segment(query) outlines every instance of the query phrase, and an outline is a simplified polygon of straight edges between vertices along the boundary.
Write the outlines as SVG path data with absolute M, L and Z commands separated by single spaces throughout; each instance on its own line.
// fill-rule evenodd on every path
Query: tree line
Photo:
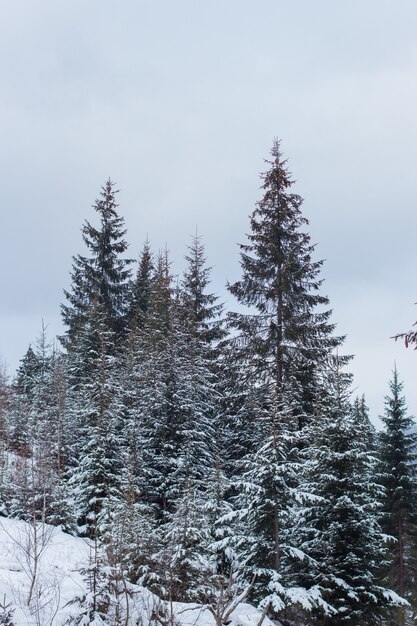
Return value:
M 250 231 L 240 249 L 241 279 L 227 286 L 240 311 L 226 311 L 210 288 L 210 271 L 201 237 L 194 236 L 188 248 L 184 275 L 174 276 L 167 249 L 156 253 L 146 240 L 136 268 L 127 254 L 126 229 L 118 210 L 116 185 L 108 179 L 94 205 L 96 223 L 85 222 L 81 230 L 86 252 L 73 257 L 70 286 L 61 309 L 65 328 L 59 347 L 48 342 L 45 329 L 25 354 L 12 382 L 0 375 L 0 515 L 61 526 L 67 532 L 88 538 L 95 549 L 85 574 L 88 592 L 77 600 L 83 612 L 76 623 L 121 624 L 113 607 L 123 580 L 149 587 L 163 602 L 199 602 L 210 610 L 218 626 L 226 624 L 237 602 L 247 600 L 284 625 L 345 625 L 410 624 L 416 608 L 417 510 L 415 471 L 417 436 L 406 408 L 398 373 L 395 368 L 386 400 L 383 431 L 377 434 L 369 419 L 365 398 L 351 398 L 352 377 L 345 369 L 352 357 L 343 354 L 343 337 L 337 336 L 320 274 L 323 261 L 316 261 L 300 196 L 292 192 L 293 182 L 276 140 L 262 178 L 262 194 L 250 218 Z M 155 619 L 162 624 L 166 618 L 162 607 Z

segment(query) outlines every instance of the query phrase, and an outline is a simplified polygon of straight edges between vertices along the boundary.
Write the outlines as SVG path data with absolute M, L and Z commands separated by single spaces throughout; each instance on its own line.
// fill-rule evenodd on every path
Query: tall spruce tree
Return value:
M 401 598 L 381 583 L 381 572 L 388 555 L 387 545 L 380 523 L 380 504 L 383 490 L 377 479 L 376 459 L 369 447 L 370 424 L 350 406 L 348 387 L 351 381 L 349 375 L 340 373 L 336 357 L 335 364 L 326 377 L 326 393 L 319 396 L 316 402 L 316 418 L 305 431 L 304 436 L 308 438 L 309 446 L 302 449 L 307 462 L 304 466 L 303 478 L 305 482 L 305 489 L 313 497 L 300 509 L 297 519 L 299 536 L 304 539 L 299 546 L 310 556 L 300 568 L 301 582 L 306 585 L 317 585 L 327 603 L 327 607 L 318 607 L 313 610 L 311 618 L 315 625 L 338 626 L 344 624 L 354 626 L 383 624 L 391 609 L 401 605 Z
M 356 397 L 353 403 L 352 409 L 354 422 L 362 425 L 363 434 L 365 443 L 370 453 L 375 450 L 377 443 L 377 437 L 376 430 L 369 418 L 369 410 L 365 398 L 365 394 L 360 397 Z
M 79 441 L 74 442 L 76 463 L 71 475 L 70 482 L 76 507 L 76 514 L 83 533 L 91 537 L 101 536 L 101 518 L 106 516 L 106 507 L 111 507 L 120 500 L 122 470 L 125 464 L 123 441 L 123 434 L 120 422 L 122 411 L 118 403 L 119 396 L 117 392 L 114 369 L 116 361 L 112 353 L 114 344 L 113 332 L 108 329 L 105 309 L 102 304 L 93 303 L 84 329 L 83 348 L 86 354 L 89 376 L 83 379 L 78 387 L 74 407 L 79 423 L 78 429 Z
M 9 483 L 8 476 L 8 454 L 10 430 L 9 426 L 11 395 L 11 390 L 6 369 L 6 365 L 0 362 L 0 516 L 7 515 L 7 504 Z
M 91 256 L 78 255 L 74 257 L 71 276 L 72 282 L 70 291 L 64 291 L 68 303 L 62 305 L 62 317 L 67 331 L 62 339 L 66 348 L 70 351 L 76 348 L 86 322 L 91 304 L 95 302 L 101 306 L 106 324 L 117 336 L 125 332 L 127 317 L 127 287 L 130 271 L 131 260 L 122 256 L 128 250 L 125 238 L 124 219 L 117 214 L 116 194 L 118 193 L 113 182 L 109 179 L 101 189 L 100 197 L 92 207 L 98 213 L 100 221 L 99 227 L 95 227 L 87 220 L 82 228 L 82 238 Z
M 188 319 L 192 324 L 191 332 L 208 345 L 212 346 L 224 337 L 225 333 L 221 319 L 223 305 L 218 303 L 218 297 L 214 294 L 207 291 L 210 281 L 211 267 L 207 266 L 204 245 L 201 237 L 197 233 L 193 237 L 186 256 L 187 264 L 181 284 L 181 296 L 187 312 Z
M 331 312 L 323 310 L 329 300 L 319 292 L 322 281 L 318 277 L 322 262 L 312 260 L 314 248 L 305 229 L 308 223 L 301 213 L 302 198 L 290 191 L 292 184 L 277 141 L 273 145 L 269 171 L 262 175 L 264 193 L 250 219 L 251 229 L 247 244 L 241 245 L 242 279 L 228 287 L 240 304 L 250 308 L 249 312 L 229 314 L 229 322 L 235 334 L 233 341 L 235 358 L 240 362 L 240 381 L 248 381 L 248 390 L 256 390 L 256 405 L 250 396 L 246 402 L 251 404 L 251 421 L 253 445 L 245 460 L 240 500 L 247 538 L 243 542 L 246 562 L 251 576 L 256 575 L 254 595 L 278 615 L 289 606 L 298 604 L 301 596 L 310 607 L 322 601 L 317 589 L 295 590 L 291 563 L 296 557 L 305 558 L 298 548 L 292 530 L 292 515 L 297 497 L 304 497 L 298 490 L 299 463 L 297 457 L 299 442 L 297 431 L 312 419 L 314 400 L 331 353 L 341 343 L 341 339 L 333 336 L 334 326 L 329 320 Z
M 129 307 L 130 329 L 134 330 L 138 327 L 142 327 L 149 311 L 152 292 L 152 277 L 154 269 L 154 262 L 149 240 L 147 239 L 144 244 L 143 249 L 140 256 L 139 263 L 135 278 L 130 285 L 130 300 Z
M 144 326 L 140 329 L 135 349 L 135 358 L 134 373 L 139 391 L 136 397 L 133 418 L 140 424 L 137 430 L 138 442 L 136 448 L 140 456 L 138 464 L 140 468 L 139 485 L 144 501 L 154 509 L 156 517 L 159 521 L 165 520 L 168 512 L 172 510 L 175 488 L 173 477 L 176 465 L 176 452 L 178 448 L 178 404 L 175 399 L 178 386 L 178 375 L 175 356 L 173 326 L 173 282 L 167 250 L 158 255 L 152 278 L 152 290 L 149 312 Z
M 239 356 L 248 366 L 246 370 L 249 377 L 256 371 L 258 379 L 269 384 L 272 380 L 278 392 L 283 389 L 284 382 L 293 377 L 299 380 L 301 389 L 299 426 L 303 425 L 306 415 L 311 415 L 313 402 L 317 389 L 317 372 L 325 363 L 329 353 L 341 344 L 342 338 L 333 336 L 334 326 L 329 320 L 332 311 L 322 309 L 329 304 L 328 298 L 319 292 L 322 282 L 319 277 L 322 261 L 313 261 L 314 247 L 311 243 L 309 234 L 304 230 L 309 221 L 301 213 L 302 197 L 290 192 L 293 183 L 281 154 L 279 141 L 275 141 L 271 152 L 273 160 L 267 162 L 271 168 L 262 176 L 263 197 L 258 203 L 250 219 L 251 231 L 248 235 L 248 244 L 240 244 L 241 254 L 242 279 L 228 287 L 242 305 L 255 309 L 255 313 L 229 313 L 230 324 L 238 335 Z
M 380 452 L 382 475 L 382 482 L 385 488 L 383 524 L 385 532 L 396 540 L 391 547 L 391 554 L 387 574 L 388 582 L 394 590 L 411 602 L 414 610 L 417 611 L 417 594 L 415 590 L 417 578 L 417 500 L 416 468 L 417 452 L 417 434 L 415 424 L 412 417 L 408 415 L 405 398 L 402 393 L 403 385 L 399 378 L 396 366 L 389 384 L 391 394 L 385 397 L 385 412 L 382 418 L 384 429 L 380 434 Z M 398 624 L 402 625 L 406 623 L 406 610 L 398 614 Z

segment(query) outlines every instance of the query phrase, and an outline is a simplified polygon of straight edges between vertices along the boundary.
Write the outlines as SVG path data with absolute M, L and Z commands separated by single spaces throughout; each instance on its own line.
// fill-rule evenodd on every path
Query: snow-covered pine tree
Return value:
M 264 193 L 250 219 L 251 227 L 248 244 L 241 245 L 242 279 L 228 287 L 240 304 L 249 308 L 249 312 L 229 313 L 229 323 L 235 334 L 233 340 L 234 354 L 240 365 L 239 378 L 257 398 L 248 397 L 239 412 L 250 420 L 253 445 L 245 460 L 243 476 L 238 479 L 241 495 L 238 499 L 245 524 L 242 546 L 249 576 L 255 576 L 254 596 L 277 615 L 289 606 L 298 604 L 301 597 L 311 606 L 320 601 L 317 589 L 294 590 L 291 564 L 295 556 L 304 557 L 298 549 L 292 531 L 292 514 L 297 497 L 300 469 L 297 458 L 299 442 L 297 431 L 312 419 L 314 398 L 321 383 L 321 375 L 332 351 L 341 343 L 341 339 L 333 336 L 334 325 L 329 322 L 330 311 L 323 311 L 329 300 L 318 292 L 322 282 L 318 277 L 322 262 L 312 260 L 314 247 L 304 229 L 308 223 L 301 213 L 302 199 L 289 191 L 292 184 L 277 141 L 273 144 L 270 168 L 262 177 Z M 251 414 L 244 408 L 251 405 Z
M 170 567 L 172 587 L 171 591 L 175 599 L 190 600 L 199 584 L 203 568 L 204 536 L 207 530 L 204 520 L 204 504 L 207 496 L 208 486 L 214 479 L 216 448 L 215 423 L 216 389 L 208 355 L 208 346 L 192 332 L 190 327 L 186 330 L 180 326 L 175 333 L 175 353 L 177 366 L 178 384 L 176 393 L 177 413 L 177 433 L 176 466 L 173 476 L 174 496 L 174 511 L 168 515 L 169 522 L 164 527 L 172 557 Z
M 82 229 L 83 240 L 91 256 L 76 255 L 73 259 L 71 291 L 65 291 L 67 304 L 62 305 L 62 315 L 66 330 L 62 340 L 67 351 L 66 362 L 69 384 L 65 405 L 64 424 L 72 429 L 73 443 L 69 461 L 72 467 L 72 485 L 76 476 L 85 481 L 86 492 L 77 491 L 83 501 L 80 514 L 85 523 L 87 515 L 94 526 L 102 503 L 115 479 L 113 465 L 117 461 L 122 467 L 123 461 L 114 440 L 119 438 L 117 420 L 121 418 L 112 389 L 116 388 L 114 373 L 115 360 L 126 336 L 128 319 L 128 289 L 131 260 L 124 257 L 127 247 L 123 219 L 117 214 L 116 189 L 109 179 L 101 191 L 101 198 L 93 205 L 100 218 L 100 225 L 96 228 L 86 221 Z M 90 524 L 88 532 L 93 532 Z M 121 399 L 118 393 L 117 402 Z
M 9 420 L 11 396 L 11 390 L 9 384 L 8 377 L 5 364 L 0 363 L 0 516 L 6 515 L 7 511 L 8 493 L 8 474 L 9 464 L 8 462 L 9 456 L 8 452 L 9 448 Z
M 249 453 L 243 461 L 241 474 L 235 479 L 236 491 L 235 504 L 239 509 L 238 518 L 240 522 L 235 529 L 232 543 L 244 565 L 244 572 L 247 583 L 253 580 L 251 598 L 266 612 L 272 613 L 285 623 L 291 618 L 296 618 L 301 607 L 308 611 L 325 604 L 319 589 L 315 584 L 302 584 L 296 574 L 300 563 L 308 558 L 301 546 L 301 542 L 295 523 L 296 507 L 311 496 L 299 486 L 303 468 L 298 458 L 300 441 L 299 434 L 292 429 L 293 412 L 291 405 L 291 394 L 281 393 L 280 402 L 274 397 L 263 396 L 263 404 L 257 406 L 252 415 L 257 424 L 256 433 L 263 433 L 263 440 L 257 438 L 254 452 Z
M 400 597 L 381 583 L 381 572 L 388 555 L 385 537 L 380 525 L 380 505 L 383 489 L 377 480 L 376 459 L 369 447 L 368 440 L 370 425 L 351 406 L 349 396 L 350 375 L 340 373 L 338 360 L 335 356 L 334 365 L 326 377 L 326 393 L 316 397 L 316 418 L 303 433 L 310 445 L 302 450 L 307 462 L 304 466 L 305 489 L 311 496 L 298 513 L 298 535 L 304 540 L 300 545 L 309 557 L 302 565 L 299 571 L 301 584 L 318 588 L 327 604 L 314 609 L 310 618 L 313 623 L 321 626 L 358 625 L 371 626 L 384 623 L 388 612 L 402 603 Z
M 271 168 L 262 175 L 264 194 L 250 218 L 251 231 L 248 235 L 248 243 L 240 245 L 241 255 L 242 279 L 228 287 L 240 304 L 255 310 L 248 313 L 229 313 L 229 321 L 237 336 L 235 343 L 238 357 L 242 359 L 242 375 L 252 376 L 254 372 L 260 381 L 274 380 L 278 389 L 293 376 L 301 383 L 298 389 L 302 390 L 299 422 L 301 428 L 307 416 L 312 416 L 312 407 L 319 379 L 316 375 L 324 365 L 330 353 L 341 344 L 343 338 L 333 336 L 334 326 L 330 321 L 331 310 L 322 310 L 329 305 L 328 298 L 319 292 L 323 281 L 318 277 L 323 261 L 313 261 L 314 247 L 305 229 L 309 222 L 301 213 L 302 197 L 289 191 L 293 184 L 281 154 L 279 141 L 274 141 L 271 153 L 273 160 L 267 161 Z
M 112 375 L 115 391 L 112 401 L 117 408 L 119 427 L 119 446 L 123 451 L 124 464 L 119 477 L 120 492 L 117 499 L 108 500 L 104 507 L 110 520 L 107 524 L 106 538 L 111 538 L 112 546 L 117 544 L 120 563 L 118 567 L 123 569 L 127 578 L 134 583 L 140 582 L 149 574 L 152 557 L 157 551 L 155 513 L 144 490 L 147 484 L 145 476 L 146 472 L 143 462 L 142 452 L 147 443 L 143 435 L 144 422 L 142 412 L 144 405 L 143 401 L 146 389 L 143 385 L 144 379 L 142 342 L 146 333 L 148 318 L 147 312 L 143 309 L 136 318 L 132 318 L 128 336 L 123 350 L 115 357 Z
M 174 346 L 173 321 L 173 282 L 167 250 L 158 254 L 152 280 L 152 292 L 149 311 L 145 324 L 139 331 L 135 348 L 133 376 L 136 380 L 137 394 L 132 408 L 134 424 L 138 438 L 135 451 L 141 456 L 136 465 L 140 468 L 138 486 L 144 501 L 154 509 L 156 518 L 161 522 L 165 519 L 166 513 L 172 510 L 174 495 L 173 474 L 176 468 L 176 458 L 178 447 L 178 405 L 176 401 L 176 393 L 178 386 L 178 374 Z
M 118 397 L 114 372 L 115 358 L 113 354 L 114 348 L 114 334 L 108 327 L 104 306 L 93 301 L 84 328 L 84 335 L 81 339 L 89 376 L 82 379 L 77 388 L 75 411 L 79 422 L 79 441 L 75 442 L 74 457 L 76 461 L 70 480 L 77 509 L 76 513 L 83 533 L 91 537 L 100 536 L 100 516 L 103 512 L 103 506 L 120 498 L 120 485 L 122 470 L 125 464 L 125 453 L 120 421 L 121 409 L 118 405 Z
M 412 604 L 415 613 L 417 609 L 417 594 L 415 590 L 417 578 L 417 486 L 416 482 L 417 436 L 415 423 L 412 417 L 408 415 L 405 398 L 403 394 L 403 385 L 395 367 L 389 384 L 390 394 L 385 399 L 385 413 L 381 418 L 384 424 L 384 429 L 380 434 L 380 458 L 381 480 L 385 488 L 383 503 L 383 528 L 386 533 L 394 538 L 387 570 L 387 582 L 398 593 Z M 403 626 L 406 622 L 406 611 L 399 611 L 397 624 Z
M 40 366 L 38 357 L 32 347 L 30 345 L 27 351 L 21 360 L 16 375 L 14 386 L 18 393 L 23 395 L 28 399 L 32 397 L 36 383 Z
M 213 348 L 225 335 L 222 320 L 223 305 L 219 303 L 216 295 L 207 291 L 210 283 L 210 276 L 212 268 L 206 265 L 205 249 L 200 235 L 196 234 L 188 248 L 188 252 L 186 256 L 187 265 L 181 283 L 181 298 L 186 308 L 189 322 L 192 326 L 192 331 L 200 340 Z
M 15 609 L 13 607 L 13 602 L 6 602 L 6 596 L 4 595 L 0 602 L 0 626 L 15 626 L 15 622 L 13 620 L 14 613 Z
M 138 267 L 135 278 L 130 284 L 129 289 L 129 322 L 130 332 L 134 331 L 137 327 L 141 328 L 149 310 L 152 291 L 152 278 L 154 270 L 154 262 L 149 240 L 147 239 L 144 244 L 140 257 Z
M 121 419 L 123 426 L 127 458 L 127 465 L 124 472 L 124 484 L 125 504 L 122 508 L 131 510 L 133 526 L 137 516 L 141 517 L 139 510 L 147 506 L 139 500 L 143 495 L 139 483 L 143 483 L 139 478 L 142 469 L 141 449 L 142 443 L 141 430 L 143 425 L 142 412 L 142 401 L 143 395 L 142 382 L 144 377 L 142 370 L 142 359 L 144 355 L 143 342 L 147 337 L 150 326 L 149 319 L 154 283 L 154 263 L 149 241 L 146 240 L 141 254 L 135 279 L 129 283 L 129 319 L 128 334 L 123 350 L 117 356 L 118 362 L 116 376 L 121 409 Z M 137 550 L 129 569 L 132 580 L 139 577 L 139 569 L 135 575 L 135 564 L 141 561 Z M 135 551 L 131 548 L 130 555 Z M 143 567 L 138 564 L 138 568 Z
M 53 355 L 52 344 L 48 341 L 45 324 L 42 320 L 41 331 L 35 343 L 35 353 L 38 365 L 35 385 L 33 389 L 29 412 L 28 432 L 31 440 L 31 461 L 29 465 L 30 469 L 31 497 L 28 505 L 31 512 L 36 511 L 39 519 L 50 522 L 52 495 L 53 491 L 58 482 L 58 475 L 56 469 L 56 416 L 54 411 L 56 400 L 53 387 Z
M 13 433 L 16 438 L 13 448 L 18 454 L 15 465 L 15 471 L 9 476 L 12 495 L 10 502 L 10 514 L 22 517 L 31 517 L 35 515 L 37 519 L 63 525 L 68 529 L 72 528 L 70 510 L 65 497 L 65 440 L 69 440 L 69 433 L 65 432 L 64 411 L 66 376 L 62 358 L 47 340 L 46 327 L 42 324 L 41 333 L 36 341 L 34 349 L 29 349 L 31 367 L 27 367 L 27 359 L 25 358 L 19 371 L 9 420 L 13 423 Z M 22 446 L 23 436 L 26 443 Z M 21 443 L 16 447 L 17 442 Z
M 369 410 L 365 398 L 365 394 L 360 397 L 356 397 L 352 405 L 353 417 L 356 424 L 362 424 L 364 441 L 369 452 L 375 452 L 377 444 L 377 433 L 375 428 L 371 422 L 369 416 Z
M 21 455 L 29 455 L 31 450 L 30 445 L 31 435 L 30 412 L 37 384 L 40 367 L 39 360 L 33 348 L 30 345 L 27 351 L 21 360 L 12 387 L 13 392 L 9 409 L 9 444 L 11 449 Z
M 178 399 L 179 377 L 178 356 L 176 351 L 174 325 L 174 287 L 167 250 L 158 254 L 152 276 L 150 304 L 142 325 L 133 333 L 131 345 L 133 352 L 131 359 L 129 378 L 126 382 L 129 387 L 129 429 L 132 434 L 129 443 L 129 461 L 135 484 L 135 491 L 133 495 L 139 515 L 143 513 L 146 519 L 146 533 L 150 539 L 148 547 L 140 542 L 134 559 L 137 564 L 137 576 L 141 576 L 143 584 L 149 586 L 162 597 L 168 597 L 166 574 L 165 531 L 164 527 L 175 510 L 175 502 L 178 496 L 177 480 L 174 476 L 178 466 L 180 411 Z M 153 546 L 152 559 L 149 558 L 149 546 Z M 146 549 L 139 554 L 141 544 Z
M 86 221 L 82 229 L 82 237 L 91 256 L 76 255 L 73 259 L 71 278 L 72 282 L 70 291 L 64 291 L 68 303 L 62 305 L 62 317 L 66 330 L 62 340 L 69 353 L 77 348 L 88 318 L 90 308 L 93 301 L 101 306 L 107 327 L 114 332 L 116 338 L 125 334 L 127 319 L 127 292 L 131 260 L 123 257 L 128 247 L 125 238 L 124 219 L 117 214 L 116 194 L 118 193 L 113 182 L 109 179 L 101 189 L 100 196 L 93 207 L 100 217 L 100 224 L 98 228 Z
M 204 550 L 202 535 L 207 532 L 203 519 L 208 486 L 215 470 L 216 445 L 215 428 L 218 419 L 217 360 L 215 345 L 222 333 L 217 319 L 220 308 L 215 302 L 215 296 L 207 293 L 209 271 L 205 266 L 203 248 L 199 240 L 194 240 L 181 286 L 174 290 L 166 253 L 159 254 L 152 283 L 150 305 L 145 323 L 138 331 L 137 350 L 137 408 L 140 441 L 137 448 L 141 457 L 139 483 L 145 502 L 154 508 L 161 539 L 158 557 L 146 582 L 163 598 L 189 599 L 198 583 L 202 554 Z
M 49 408 L 51 402 L 50 373 L 50 347 L 47 341 L 45 327 L 42 323 L 42 329 L 34 350 L 30 347 L 22 361 L 17 374 L 9 418 L 11 426 L 10 448 L 18 454 L 9 477 L 10 487 L 9 513 L 15 517 L 45 519 L 49 506 L 52 489 L 55 479 L 52 456 L 50 448 L 51 437 L 46 436 L 46 430 L 50 427 Z
M 220 317 L 222 306 L 217 303 L 217 297 L 208 291 L 210 268 L 206 266 L 204 250 L 200 237 L 194 236 L 186 258 L 188 263 L 174 302 L 173 315 L 174 345 L 178 376 L 178 387 L 177 391 L 179 447 L 177 453 L 177 468 L 174 475 L 177 493 L 174 511 L 167 526 L 167 533 L 172 553 L 171 566 L 171 577 L 175 587 L 175 596 L 179 599 L 195 599 L 203 581 L 207 581 L 207 573 L 215 574 L 218 554 L 208 551 L 209 538 L 217 521 L 207 515 L 208 503 L 221 469 L 220 464 L 222 425 L 221 418 L 221 396 L 219 382 L 219 357 L 218 342 L 225 336 Z

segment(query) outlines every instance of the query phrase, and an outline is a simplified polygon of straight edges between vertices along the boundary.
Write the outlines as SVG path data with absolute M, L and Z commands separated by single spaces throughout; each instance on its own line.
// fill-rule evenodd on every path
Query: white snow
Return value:
M 33 525 L 19 520 L 0 517 L 0 604 L 12 603 L 14 609 L 13 622 L 15 626 L 63 626 L 67 618 L 76 611 L 76 604 L 72 604 L 74 598 L 83 594 L 84 584 L 80 569 L 88 564 L 89 546 L 87 541 L 64 533 L 59 529 L 51 526 L 38 524 L 37 529 L 37 551 L 39 555 L 39 567 L 36 577 L 30 605 L 27 604 L 34 567 L 33 555 L 35 554 Z M 162 604 L 160 600 L 149 591 L 139 586 L 130 585 L 132 596 L 129 625 L 134 626 L 138 623 L 146 626 L 150 623 L 152 611 Z M 173 623 L 179 626 L 215 626 L 214 619 L 208 609 L 196 604 L 173 603 L 172 610 L 174 617 Z M 246 603 L 240 603 L 231 616 L 231 626 L 256 626 L 261 614 L 257 609 Z M 265 618 L 262 626 L 274 626 L 269 619 Z

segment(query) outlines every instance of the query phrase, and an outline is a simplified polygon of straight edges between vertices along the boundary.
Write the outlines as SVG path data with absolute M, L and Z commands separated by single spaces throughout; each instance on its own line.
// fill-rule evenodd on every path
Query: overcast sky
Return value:
M 304 209 L 319 258 L 325 258 L 323 276 L 340 334 L 347 334 L 346 351 L 356 355 L 352 365 L 357 393 L 366 393 L 374 421 L 382 411 L 389 375 L 396 360 L 411 412 L 417 414 L 417 354 L 390 340 L 392 333 L 409 328 L 417 316 L 417 241 L 417 3 L 413 0 L 315 0 L 209 0 L 147 0 L 0 0 L 0 139 L 1 195 L 0 355 L 14 368 L 39 331 L 43 317 L 52 336 L 60 331 L 59 305 L 68 279 L 72 255 L 82 251 L 80 229 L 84 218 L 95 220 L 91 207 L 103 182 L 110 176 L 120 185 L 120 212 L 125 216 L 131 255 L 136 257 L 147 234 L 156 250 L 168 243 L 176 271 L 182 270 L 184 249 L 197 225 L 204 238 L 215 290 L 234 307 L 223 285 L 239 278 L 238 247 L 248 229 L 248 217 L 260 196 L 259 177 L 275 136 L 279 138 L 296 182 L 295 191 L 305 198 Z

